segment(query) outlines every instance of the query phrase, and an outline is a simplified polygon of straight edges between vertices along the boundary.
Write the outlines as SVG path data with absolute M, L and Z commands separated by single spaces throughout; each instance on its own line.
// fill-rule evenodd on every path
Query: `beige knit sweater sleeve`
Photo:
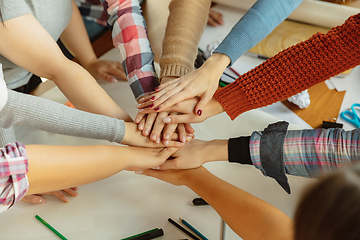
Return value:
M 161 73 L 160 78 L 167 76 L 172 76 L 179 77 L 185 75 L 193 70 L 194 66 L 194 62 L 196 58 L 198 45 L 204 29 L 206 25 L 211 2 L 211 0 L 173 0 L 169 6 L 170 13 L 167 24 L 164 40 L 163 39 L 162 54 L 160 60 Z

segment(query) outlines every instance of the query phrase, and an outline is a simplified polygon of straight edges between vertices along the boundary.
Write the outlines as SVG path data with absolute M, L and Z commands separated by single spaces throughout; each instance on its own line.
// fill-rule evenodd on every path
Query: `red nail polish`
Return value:
M 154 104 L 152 104 L 147 107 L 152 108 L 154 107 Z
M 159 88 L 160 87 L 156 87 L 155 90 L 158 90 Z
M 202 110 L 198 110 L 197 113 L 198 116 L 201 116 L 202 112 Z
M 159 109 L 159 107 L 157 107 L 153 110 L 158 111 Z
M 155 100 L 156 97 L 154 96 L 150 98 L 152 99 L 150 100 Z

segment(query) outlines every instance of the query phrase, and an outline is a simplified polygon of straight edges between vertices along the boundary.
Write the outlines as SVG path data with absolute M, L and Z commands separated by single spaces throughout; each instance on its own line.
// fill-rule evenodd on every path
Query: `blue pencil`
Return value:
M 208 238 L 207 238 L 192 226 L 186 221 L 183 219 L 179 218 L 181 222 L 189 228 L 198 235 L 201 239 L 206 240 L 208 240 Z

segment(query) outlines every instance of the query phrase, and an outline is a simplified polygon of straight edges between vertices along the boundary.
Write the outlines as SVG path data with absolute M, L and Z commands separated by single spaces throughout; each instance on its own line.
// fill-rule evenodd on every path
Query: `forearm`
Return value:
M 266 106 L 296 94 L 314 85 L 360 64 L 360 58 L 358 57 L 360 53 L 360 14 L 349 18 L 344 24 L 331 30 L 326 34 L 316 34 L 309 39 L 300 43 L 281 52 L 250 71 L 241 76 L 233 83 L 216 91 L 214 96 L 224 108 L 229 116 L 234 119 L 240 114 L 246 111 Z
M 116 142 L 121 143 L 125 133 L 125 128 L 124 121 L 122 120 L 101 115 L 94 114 L 70 108 L 64 105 L 38 97 L 22 94 L 9 90 L 8 91 L 8 101 L 0 113 L 0 127 L 4 128 L 8 128 L 14 125 L 20 125 L 34 128 L 45 131 L 67 135 L 90 138 L 107 140 L 111 142 Z
M 292 220 L 278 209 L 262 200 L 218 178 L 207 171 L 206 169 L 202 168 L 203 169 L 190 170 L 184 179 L 186 179 L 186 185 L 201 197 L 213 207 L 230 227 L 241 237 L 244 239 L 292 239 Z
M 82 18 L 78 8 L 74 2 L 72 4 L 73 10 L 71 19 L 66 29 L 62 33 L 60 37 L 61 40 L 66 47 L 79 61 L 81 65 L 85 67 L 90 61 L 97 58 L 92 47 Z
M 138 99 L 145 94 L 153 91 L 158 84 L 158 79 L 153 65 L 154 59 L 147 33 L 145 25 L 145 20 L 141 14 L 141 10 L 137 0 L 114 1 L 106 0 L 100 0 L 109 15 L 108 26 L 109 24 L 112 28 L 113 45 L 119 50 L 120 56 L 120 60 L 125 71 L 132 91 L 136 99 Z
M 131 119 L 124 110 L 121 109 L 110 97 L 105 91 L 87 71 L 76 63 L 66 59 L 65 58 L 63 63 L 58 63 L 61 67 L 54 70 L 52 79 L 69 100 L 77 109 L 85 111 L 117 118 L 129 121 Z
M 28 156 L 28 171 L 27 175 L 30 187 L 27 194 L 31 194 L 45 192 L 74 187 L 98 181 L 111 176 L 121 171 L 130 166 L 128 159 L 131 159 L 127 147 L 115 146 L 103 146 L 99 145 L 93 146 L 61 146 L 39 145 L 27 145 L 26 148 Z
M 207 22 L 209 9 L 211 4 L 211 0 L 200 0 L 196 1 L 188 0 L 183 1 L 179 0 L 174 0 L 169 4 L 170 15 L 169 15 L 166 29 L 162 47 L 162 54 L 160 60 L 161 73 L 160 78 L 167 76 L 172 76 L 179 77 L 185 75 L 193 70 L 194 66 L 194 62 L 197 55 L 197 50 L 200 39 Z

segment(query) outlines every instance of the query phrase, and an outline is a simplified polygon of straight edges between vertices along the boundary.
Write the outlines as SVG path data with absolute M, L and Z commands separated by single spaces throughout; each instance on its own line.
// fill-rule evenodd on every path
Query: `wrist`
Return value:
M 218 71 L 222 74 L 223 72 L 231 62 L 231 60 L 227 55 L 220 53 L 214 53 L 206 60 L 204 64 L 205 66 L 209 66 L 210 69 L 214 69 Z
M 199 180 L 200 182 L 204 179 L 207 179 L 203 176 L 205 175 L 208 173 L 209 173 L 205 168 L 201 166 L 201 167 L 193 169 L 185 170 L 186 172 L 183 176 L 183 185 L 184 185 L 193 190 L 195 190 L 199 184 Z
M 94 57 L 83 59 L 79 59 L 79 61 L 80 65 L 86 69 L 87 70 L 89 69 L 91 64 L 92 64 L 99 59 L 95 56 L 92 56 Z
M 208 158 L 209 160 L 204 162 L 217 161 L 226 161 L 228 158 L 228 140 L 215 139 L 215 140 L 210 141 L 208 145 L 209 148 L 208 151 L 211 155 L 212 156 Z
M 225 111 L 221 104 L 220 103 L 217 99 L 213 97 L 210 101 L 206 106 L 205 111 L 203 111 L 206 115 L 206 119 L 210 117 L 214 116 L 221 113 Z
M 170 81 L 175 79 L 179 77 L 171 76 L 165 76 L 167 77 L 163 77 L 159 80 L 160 84 L 163 84 Z

